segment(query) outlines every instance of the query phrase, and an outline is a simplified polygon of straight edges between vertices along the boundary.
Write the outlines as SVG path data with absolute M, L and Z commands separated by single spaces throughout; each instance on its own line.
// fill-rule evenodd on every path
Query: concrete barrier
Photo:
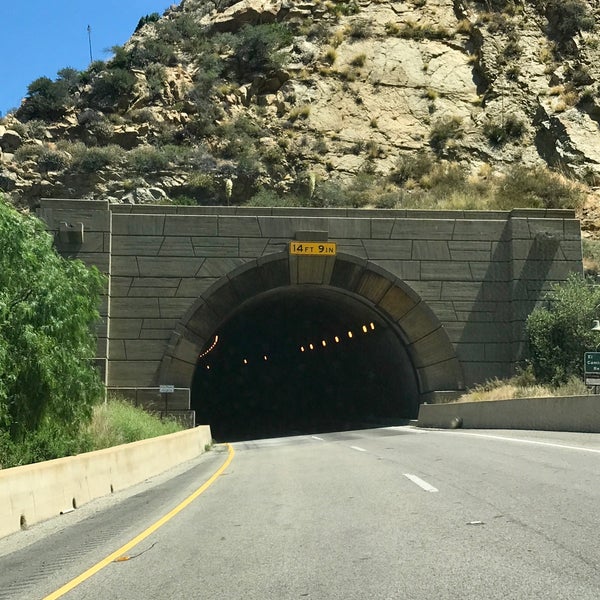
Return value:
M 426 404 L 419 406 L 418 427 L 498 429 L 516 429 L 583 432 L 600 432 L 600 396 L 590 395 L 586 396 L 550 397 L 464 403 Z
M 210 426 L 200 426 L 193 429 L 83 454 L 24 466 L 0 470 L 0 538 L 33 524 L 78 507 L 91 500 L 134 485 L 201 454 L 212 440 Z

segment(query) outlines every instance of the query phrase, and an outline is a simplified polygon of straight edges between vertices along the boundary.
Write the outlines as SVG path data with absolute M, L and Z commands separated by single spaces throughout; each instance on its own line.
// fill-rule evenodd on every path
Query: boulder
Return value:
M 23 138 L 17 131 L 8 129 L 4 133 L 0 139 L 0 147 L 4 153 L 5 152 L 14 153 L 23 143 Z

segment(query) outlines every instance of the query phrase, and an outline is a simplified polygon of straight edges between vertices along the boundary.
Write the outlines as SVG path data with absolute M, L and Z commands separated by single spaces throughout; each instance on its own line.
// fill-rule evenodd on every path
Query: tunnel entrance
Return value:
M 417 374 L 396 328 L 378 311 L 354 295 L 335 288 L 312 286 L 282 287 L 262 294 L 246 302 L 214 332 L 199 354 L 192 385 L 192 407 L 196 412 L 196 422 L 210 423 L 215 440 L 227 441 L 361 428 L 386 424 L 398 424 L 417 415 L 419 400 Z

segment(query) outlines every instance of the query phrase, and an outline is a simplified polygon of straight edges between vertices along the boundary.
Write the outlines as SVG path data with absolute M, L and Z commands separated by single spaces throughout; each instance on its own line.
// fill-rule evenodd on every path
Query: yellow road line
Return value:
M 220 468 L 201 486 L 172 510 L 130 541 L 96 564 L 77 577 L 66 584 L 56 591 L 45 597 L 43 600 L 55 600 L 61 597 L 94 575 L 145 539 L 165 524 L 185 508 L 206 490 L 224 471 L 229 465 L 233 459 L 235 452 L 231 445 L 227 443 L 228 453 L 228 457 Z

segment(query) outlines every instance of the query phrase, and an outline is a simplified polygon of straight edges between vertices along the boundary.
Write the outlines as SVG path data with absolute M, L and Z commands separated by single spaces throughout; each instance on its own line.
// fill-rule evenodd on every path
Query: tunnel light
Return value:
M 340 342 L 340 338 L 337 336 L 335 336 L 334 339 L 336 343 L 339 343 Z
M 363 325 L 362 328 L 363 332 L 366 333 L 367 333 L 368 329 L 366 325 Z
M 312 350 L 314 350 L 314 347 L 312 343 L 309 344 L 309 349 Z
M 352 331 L 348 331 L 348 337 L 351 338 L 353 337 L 353 335 Z
M 210 365 L 206 365 L 206 369 L 209 370 L 210 370 L 211 366 L 210 368 Z
M 248 364 L 248 360 L 247 359 L 243 359 L 243 363 L 246 365 Z
M 327 345 L 325 340 L 321 340 L 323 341 L 321 343 L 323 347 L 327 347 L 325 346 Z
M 217 344 L 219 340 L 219 336 L 217 335 L 216 334 L 213 342 L 209 348 L 204 352 L 198 356 L 198 360 L 202 358 L 208 354 L 214 349 Z
M 267 362 L 268 358 L 265 354 L 263 357 L 265 362 L 266 360 Z
M 375 325 L 372 321 L 370 324 L 370 329 L 373 330 L 375 329 Z
M 301 352 L 305 352 L 305 350 L 304 346 L 301 346 L 300 349 Z

